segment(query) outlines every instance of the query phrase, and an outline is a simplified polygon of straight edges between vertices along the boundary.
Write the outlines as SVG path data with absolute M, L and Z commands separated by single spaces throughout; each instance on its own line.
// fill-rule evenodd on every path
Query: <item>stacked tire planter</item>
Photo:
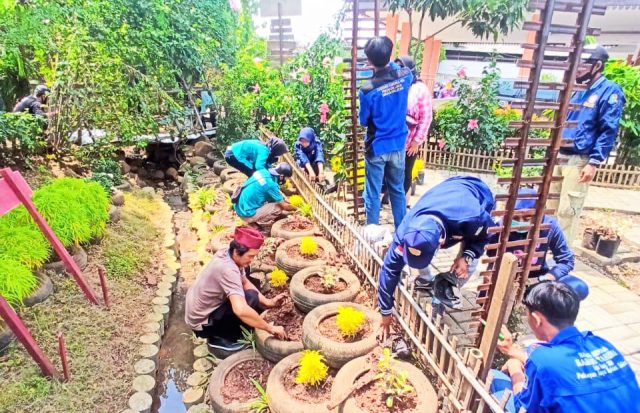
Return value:
M 171 225 L 166 225 L 163 236 L 165 251 L 165 257 L 162 277 L 156 287 L 156 292 L 145 320 L 142 332 L 138 340 L 139 344 L 138 357 L 133 367 L 136 376 L 133 381 L 132 388 L 133 393 L 128 400 L 129 408 L 121 413 L 128 413 L 135 412 L 150 413 L 152 404 L 152 396 L 155 391 L 157 383 L 155 377 L 157 368 L 158 356 L 162 339 L 167 325 L 171 302 L 177 283 L 178 272 L 180 265 L 176 256 L 177 251 L 175 237 Z M 172 212 L 170 207 L 162 201 L 158 213 L 158 219 L 164 222 L 172 222 Z

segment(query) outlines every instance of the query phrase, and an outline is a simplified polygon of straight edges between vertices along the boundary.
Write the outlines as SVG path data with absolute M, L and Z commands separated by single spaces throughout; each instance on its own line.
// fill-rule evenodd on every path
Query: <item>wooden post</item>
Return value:
M 508 317 L 507 310 L 511 307 L 510 303 L 514 297 L 515 279 L 518 260 L 514 254 L 510 253 L 505 253 L 495 283 L 494 290 L 486 319 L 486 326 L 484 327 L 479 348 L 483 355 L 483 363 L 480 378 L 485 379 L 491 367 L 495 353 L 497 340 L 502 326 Z
M 536 31 L 527 31 L 526 43 L 533 44 L 537 43 L 536 39 L 537 33 Z M 525 49 L 522 56 L 522 60 L 529 61 L 533 60 L 534 50 Z M 528 78 L 530 73 L 530 69 L 522 67 L 519 70 L 519 77 L 524 78 Z M 536 11 L 532 16 L 531 21 L 538 22 L 540 21 L 540 12 Z
M 409 21 L 402 23 L 401 34 L 400 44 L 399 55 L 409 55 L 409 46 L 411 38 L 410 25 Z
M 399 21 L 399 15 L 395 14 L 388 14 L 386 17 L 386 22 L 385 33 L 388 38 L 390 38 L 395 48 L 395 44 L 396 40 Z M 392 56 L 395 56 L 395 51 L 396 50 L 392 51 Z

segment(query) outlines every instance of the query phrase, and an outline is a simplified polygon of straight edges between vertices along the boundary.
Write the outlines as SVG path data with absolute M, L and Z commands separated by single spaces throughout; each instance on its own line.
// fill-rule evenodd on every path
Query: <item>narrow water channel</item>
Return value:
M 188 387 L 186 383 L 187 377 L 192 373 L 194 358 L 193 353 L 192 332 L 184 321 L 184 300 L 189 281 L 196 270 L 190 261 L 190 249 L 193 235 L 188 226 L 190 214 L 182 200 L 177 196 L 170 196 L 166 199 L 175 212 L 174 225 L 176 233 L 176 242 L 180 249 L 179 260 L 182 266 L 178 273 L 178 284 L 171 303 L 171 309 L 167 328 L 159 351 L 156 394 L 155 393 L 151 413 L 187 413 L 182 400 L 182 394 Z

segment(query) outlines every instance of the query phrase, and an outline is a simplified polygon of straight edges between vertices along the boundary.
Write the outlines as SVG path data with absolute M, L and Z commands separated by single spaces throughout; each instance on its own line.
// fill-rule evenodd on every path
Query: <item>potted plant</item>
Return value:
M 329 257 L 336 254 L 336 250 L 330 242 L 320 237 L 303 237 L 301 238 L 296 238 L 283 242 L 278 248 L 276 252 L 276 265 L 287 273 L 287 275 L 292 276 L 299 271 L 310 266 L 326 265 Z
M 343 366 L 336 376 L 332 390 L 332 402 L 329 407 L 336 405 L 337 409 L 333 410 L 342 413 L 382 413 L 395 412 L 434 413 L 438 411 L 438 399 L 435 390 L 424 374 L 416 367 L 409 363 L 396 360 L 392 355 L 390 349 L 384 348 L 381 357 L 374 353 L 368 356 L 356 358 Z
M 318 228 L 313 221 L 313 213 L 311 205 L 303 201 L 302 197 L 295 195 L 289 198 L 290 203 L 297 208 L 297 212 L 284 219 L 275 222 L 272 227 L 271 232 L 271 236 L 276 237 L 283 238 L 287 240 L 299 237 L 312 236 L 319 232 Z
M 263 358 L 255 350 L 249 349 L 234 354 L 221 361 L 215 369 L 209 381 L 208 393 L 215 411 L 221 413 L 244 413 L 248 412 L 251 404 L 261 396 L 259 391 L 254 384 L 251 379 L 263 386 L 265 385 L 273 364 Z
M 269 396 L 269 406 L 272 413 L 328 413 L 326 404 L 330 399 L 332 384 L 336 371 L 328 367 L 321 352 L 310 350 L 292 354 L 283 359 L 272 369 L 267 382 L 267 389 Z
M 610 228 L 601 227 L 599 230 L 600 233 L 597 242 L 596 249 L 596 253 L 600 255 L 604 256 L 608 258 L 612 258 L 615 254 L 621 242 L 621 238 L 616 231 Z
M 293 301 L 300 310 L 307 313 L 318 306 L 333 302 L 348 302 L 353 300 L 359 292 L 361 285 L 359 279 L 345 266 L 313 266 L 301 270 L 292 277 L 290 285 L 290 294 Z M 329 262 L 336 263 L 333 259 Z
M 377 346 L 376 331 L 381 319 L 380 314 L 359 304 L 340 302 L 335 302 L 316 307 L 305 318 L 303 324 L 303 343 L 306 348 L 320 350 L 330 366 L 338 368 L 354 358 L 365 355 Z
M 259 352 L 270 361 L 277 362 L 289 355 L 303 350 L 302 339 L 302 324 L 304 316 L 294 305 L 291 298 L 287 298 L 279 307 L 266 310 L 260 315 L 269 323 L 282 326 L 287 333 L 287 340 L 281 340 L 275 337 L 263 330 L 256 329 L 256 345 Z M 269 281 L 276 294 L 285 289 L 288 278 L 285 272 L 277 268 L 270 274 Z

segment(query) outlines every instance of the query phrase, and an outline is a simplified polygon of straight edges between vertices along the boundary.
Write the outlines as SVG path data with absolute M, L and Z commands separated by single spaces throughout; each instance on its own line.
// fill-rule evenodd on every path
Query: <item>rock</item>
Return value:
M 174 180 L 177 180 L 178 175 L 179 176 L 178 172 L 179 171 L 172 167 L 169 167 L 165 172 L 166 176 Z
M 187 412 L 188 413 L 211 413 L 213 412 L 211 408 L 205 403 L 201 403 L 203 404 L 194 405 L 189 408 Z
M 206 155 L 214 151 L 215 149 L 213 145 L 211 143 L 203 141 L 200 141 L 195 144 L 194 148 L 194 152 L 195 156 L 199 157 L 206 158 Z
M 193 166 L 200 165 L 205 165 L 206 161 L 205 158 L 197 156 L 196 156 L 189 159 L 189 164 Z
M 142 331 L 146 333 L 156 333 L 156 334 L 160 332 L 160 324 L 157 322 L 147 322 L 143 325 L 143 329 Z
M 159 350 L 158 346 L 157 345 L 149 344 L 143 344 L 140 348 L 138 353 L 141 357 L 157 362 L 157 358 Z
M 130 165 L 126 162 L 122 160 L 119 163 L 122 170 L 123 174 L 125 174 L 129 173 L 132 169 Z
M 141 189 L 141 193 L 147 196 L 153 196 L 155 195 L 155 191 L 154 188 L 147 186 L 146 186 Z
M 203 372 L 194 372 L 188 377 L 186 382 L 188 386 L 193 387 L 197 387 L 201 386 L 207 382 L 209 376 L 207 373 Z
M 125 200 L 123 192 L 119 190 L 114 190 L 112 195 L 111 197 L 111 201 L 114 206 L 120 206 L 124 205 Z
M 153 304 L 156 305 L 168 305 L 169 301 L 168 297 L 155 297 L 152 301 Z
M 204 344 L 194 348 L 193 353 L 195 358 L 200 358 L 207 357 L 209 354 L 208 345 Z
M 139 340 L 143 344 L 155 344 L 155 345 L 159 344 L 160 340 L 160 336 L 156 333 L 145 333 L 145 334 L 141 336 Z
M 147 177 L 149 176 L 149 172 L 144 168 L 139 168 L 137 172 L 138 177 L 143 178 Z
M 151 408 L 152 402 L 152 396 L 145 392 L 135 392 L 130 398 L 128 403 L 130 408 L 137 412 L 145 413 L 149 413 Z
M 120 218 L 120 211 L 117 207 L 113 206 L 111 206 L 109 210 L 109 222 L 114 223 L 118 222 Z
M 156 170 L 151 173 L 151 176 L 153 179 L 162 180 L 165 178 L 165 173 L 161 170 Z
M 130 168 L 130 172 L 136 173 L 137 171 L 138 173 L 139 167 L 135 165 L 132 165 L 128 168 Z
M 165 188 L 165 184 L 164 182 L 161 182 L 157 183 L 158 188 Z
M 201 372 L 207 372 L 213 368 L 213 363 L 212 365 L 211 361 L 206 358 L 202 358 L 198 359 L 194 362 L 193 367 L 194 371 Z
M 147 359 L 141 359 L 134 364 L 134 370 L 136 374 L 140 375 L 144 375 L 148 374 L 150 375 L 155 372 L 156 366 L 155 362 L 151 360 Z
M 134 391 L 139 392 L 151 392 L 154 388 L 156 384 L 155 378 L 149 375 L 142 375 L 136 377 L 133 382 L 132 387 Z
M 183 401 L 187 409 L 193 405 L 201 403 L 204 399 L 204 389 L 200 387 L 196 387 L 194 388 L 190 388 L 186 390 L 183 394 Z
M 176 181 L 178 184 L 182 184 L 184 182 L 184 178 L 182 176 L 178 176 L 176 179 Z

